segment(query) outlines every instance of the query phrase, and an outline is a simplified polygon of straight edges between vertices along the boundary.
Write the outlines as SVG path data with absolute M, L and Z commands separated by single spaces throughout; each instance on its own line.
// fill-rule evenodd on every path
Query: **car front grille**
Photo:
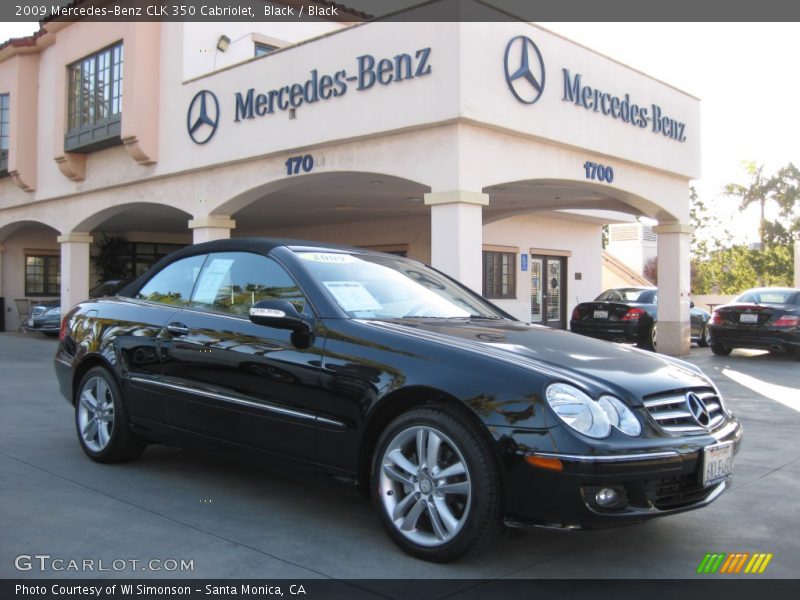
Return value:
M 713 390 L 708 388 L 702 388 L 648 396 L 643 401 L 645 407 L 659 429 L 667 433 L 676 434 L 699 434 L 706 433 L 722 424 L 725 418 L 721 400 Z M 694 393 L 705 407 L 708 415 L 700 415 L 700 422 L 693 416 L 688 398 L 690 392 Z M 703 422 L 707 419 L 707 423 Z
M 714 490 L 714 486 L 704 488 L 698 482 L 697 474 L 692 473 L 645 482 L 645 493 L 652 505 L 661 510 L 674 509 L 689 506 L 702 501 Z
M 47 311 L 48 307 L 42 306 L 36 306 L 31 309 L 30 317 L 35 318 L 39 317 Z

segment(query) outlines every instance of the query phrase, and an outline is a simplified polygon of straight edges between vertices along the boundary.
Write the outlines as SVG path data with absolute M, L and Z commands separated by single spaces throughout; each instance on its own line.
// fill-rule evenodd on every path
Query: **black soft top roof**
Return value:
M 249 238 L 233 238 L 208 242 L 187 246 L 172 253 L 168 257 L 170 262 L 176 259 L 203 253 L 242 251 L 255 252 L 265 254 L 277 247 L 287 247 L 293 249 L 309 249 L 338 250 L 350 252 L 374 252 L 366 249 L 334 244 L 304 240 L 280 238 L 251 237 Z

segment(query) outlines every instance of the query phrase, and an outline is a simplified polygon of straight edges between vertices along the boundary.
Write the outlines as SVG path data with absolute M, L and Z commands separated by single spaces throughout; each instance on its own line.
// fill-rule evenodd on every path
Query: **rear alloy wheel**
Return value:
M 701 347 L 708 347 L 710 344 L 710 335 L 707 326 L 704 324 L 697 344 Z
M 724 356 L 728 356 L 732 352 L 732 348 L 730 348 L 718 343 L 712 343 L 711 346 L 712 351 L 715 355 Z
M 639 344 L 641 348 L 655 352 L 657 351 L 657 339 L 656 341 L 657 332 L 656 323 L 653 323 L 649 330 L 647 331 L 646 336 Z
M 373 463 L 372 488 L 375 502 L 382 524 L 393 541 L 409 555 L 435 562 L 449 562 L 471 551 L 478 551 L 491 543 L 502 528 L 502 508 L 500 482 L 489 446 L 477 428 L 443 409 L 425 408 L 413 410 L 398 417 L 385 431 L 378 443 Z
M 123 402 L 120 390 L 114 378 L 106 368 L 94 367 L 85 374 L 78 388 L 75 406 L 76 425 L 79 441 L 85 453 L 93 460 L 103 463 L 119 462 L 136 458 L 144 451 L 146 443 L 128 430 L 128 414 Z

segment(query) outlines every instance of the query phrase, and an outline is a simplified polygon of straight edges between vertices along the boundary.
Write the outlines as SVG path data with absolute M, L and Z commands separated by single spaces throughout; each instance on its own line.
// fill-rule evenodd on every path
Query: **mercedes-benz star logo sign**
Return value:
M 187 114 L 187 130 L 192 140 L 197 144 L 205 144 L 212 138 L 216 131 L 218 126 L 220 114 L 219 103 L 215 95 L 211 91 L 205 90 L 200 90 L 193 98 L 189 106 Z
M 708 409 L 698 395 L 693 392 L 688 392 L 686 395 L 686 399 L 687 405 L 692 416 L 697 423 L 703 427 L 708 427 L 710 420 L 710 415 Z
M 533 104 L 540 98 L 545 86 L 545 67 L 540 51 L 534 42 L 526 36 L 518 36 L 511 39 L 506 46 L 504 61 L 506 82 L 513 95 L 522 103 Z

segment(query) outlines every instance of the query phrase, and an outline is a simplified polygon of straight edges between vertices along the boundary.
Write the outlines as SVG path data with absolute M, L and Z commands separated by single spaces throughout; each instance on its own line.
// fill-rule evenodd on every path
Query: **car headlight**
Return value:
M 593 400 L 579 389 L 571 385 L 562 383 L 553 383 L 546 390 L 546 397 L 550 406 L 559 418 L 570 427 L 583 434 L 595 438 L 604 438 L 609 435 L 612 426 L 631 436 L 638 436 L 641 432 L 641 425 L 631 410 L 618 399 L 607 395 L 603 396 L 597 401 Z
M 618 399 L 612 396 L 600 396 L 598 403 L 606 414 L 610 422 L 611 426 L 615 427 L 624 433 L 630 436 L 638 436 L 641 432 L 641 424 L 630 409 L 622 402 Z
M 52 316 L 60 316 L 61 314 L 61 308 L 59 305 L 58 307 L 54 307 L 48 310 L 47 310 L 45 314 Z

